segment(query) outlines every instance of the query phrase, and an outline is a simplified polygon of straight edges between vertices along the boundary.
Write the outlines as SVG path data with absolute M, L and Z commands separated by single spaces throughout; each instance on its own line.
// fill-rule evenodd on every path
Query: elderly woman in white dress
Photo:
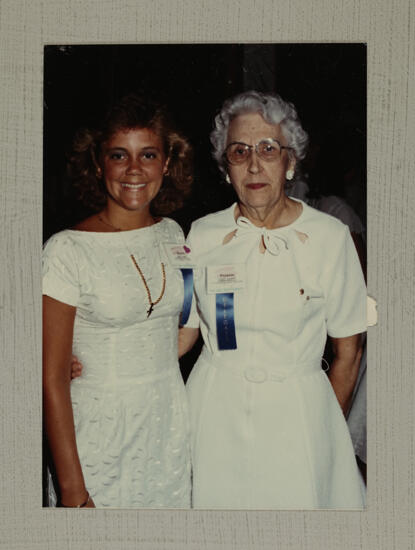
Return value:
M 188 323 L 182 334 L 184 350 L 194 341 L 200 328 L 205 344 L 187 382 L 192 432 L 193 500 L 194 508 L 267 509 L 361 509 L 365 502 L 365 488 L 357 467 L 345 417 L 356 380 L 361 354 L 361 335 L 366 329 L 366 289 L 357 254 L 347 226 L 330 216 L 315 210 L 302 201 L 289 198 L 284 191 L 286 181 L 293 177 L 296 165 L 305 155 L 308 138 L 300 123 L 294 106 L 276 95 L 246 92 L 226 101 L 216 119 L 211 138 L 215 157 L 228 183 L 232 184 L 238 199 L 231 207 L 193 222 L 188 241 L 198 265 L 195 275 L 195 303 Z M 334 358 L 327 375 L 321 365 L 327 334 L 333 344 Z
M 72 228 L 57 233 L 47 242 L 44 252 L 43 299 L 43 378 L 46 433 L 56 473 L 58 498 L 50 485 L 50 505 L 77 507 L 157 508 L 162 507 L 189 508 L 191 495 L 189 421 L 186 395 L 178 364 L 178 329 L 184 294 L 183 278 L 173 252 L 185 247 L 183 232 L 173 220 L 160 216 L 178 207 L 192 180 L 190 145 L 174 129 L 164 108 L 141 95 L 127 95 L 111 109 L 101 128 L 79 133 L 71 164 L 82 197 L 96 213 Z M 73 351 L 85 367 L 82 376 L 70 383 L 70 358 Z

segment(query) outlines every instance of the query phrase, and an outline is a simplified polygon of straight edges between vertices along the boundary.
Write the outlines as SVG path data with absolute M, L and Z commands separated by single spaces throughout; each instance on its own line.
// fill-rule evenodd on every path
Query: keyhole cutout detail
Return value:
M 261 254 L 264 254 L 266 250 L 265 244 L 264 241 L 264 237 L 262 234 L 261 237 L 259 245 L 259 250 Z

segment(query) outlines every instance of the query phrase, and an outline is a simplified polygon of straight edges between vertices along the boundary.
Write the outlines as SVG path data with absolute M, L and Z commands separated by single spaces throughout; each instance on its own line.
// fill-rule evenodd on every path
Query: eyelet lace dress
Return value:
M 180 270 L 172 268 L 163 254 L 161 243 L 179 243 L 184 241 L 181 229 L 173 220 L 165 218 L 155 225 L 131 231 L 100 233 L 65 230 L 51 237 L 44 248 L 43 293 L 53 298 L 76 307 L 73 343 L 73 352 L 83 364 L 82 376 L 71 382 L 71 394 L 78 452 L 87 488 L 97 507 L 138 508 L 190 508 L 190 449 L 187 399 L 177 359 L 178 322 L 183 300 L 183 282 Z M 162 286 L 161 260 L 165 263 L 166 289 L 162 299 L 147 319 L 148 301 L 147 292 L 130 257 L 131 252 L 141 268 L 152 295 L 158 297 Z M 55 491 L 49 482 L 50 505 L 56 505 Z

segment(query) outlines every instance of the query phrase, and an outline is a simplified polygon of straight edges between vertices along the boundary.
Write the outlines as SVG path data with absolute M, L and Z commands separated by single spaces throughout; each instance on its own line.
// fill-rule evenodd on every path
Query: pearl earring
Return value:
M 294 170 L 292 169 L 288 169 L 286 172 L 286 179 L 288 180 L 292 180 L 294 176 Z
M 226 174 L 226 175 L 225 179 L 228 184 L 231 184 L 231 180 L 230 179 L 229 174 Z

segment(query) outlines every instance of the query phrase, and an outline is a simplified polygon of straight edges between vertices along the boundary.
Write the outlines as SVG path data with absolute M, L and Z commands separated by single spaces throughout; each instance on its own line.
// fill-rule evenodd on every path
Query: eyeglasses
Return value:
M 253 149 L 255 149 L 257 156 L 263 160 L 272 162 L 280 159 L 282 150 L 284 149 L 291 150 L 291 147 L 282 146 L 275 138 L 266 138 L 253 145 L 249 145 L 242 142 L 231 142 L 226 148 L 223 154 L 224 157 L 227 162 L 232 165 L 239 165 L 244 163 L 251 158 Z

